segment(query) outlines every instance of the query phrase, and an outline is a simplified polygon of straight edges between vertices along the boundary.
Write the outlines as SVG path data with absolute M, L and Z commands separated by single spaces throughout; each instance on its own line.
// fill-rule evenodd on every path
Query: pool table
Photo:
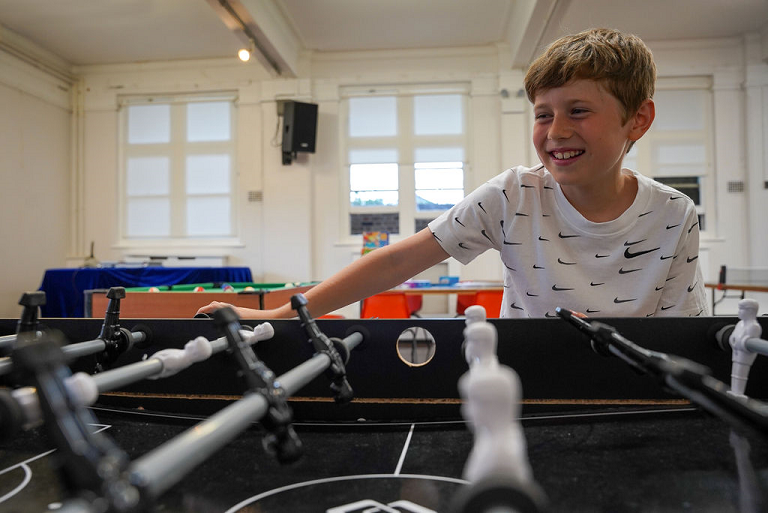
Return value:
M 120 311 L 121 318 L 192 318 L 200 307 L 214 301 L 220 301 L 255 309 L 272 309 L 288 301 L 293 294 L 305 292 L 314 286 L 314 283 L 266 283 L 240 282 L 238 283 L 207 283 L 183 284 L 155 287 L 144 287 L 126 288 L 126 297 L 121 300 Z M 98 290 L 86 291 L 85 306 L 86 317 L 103 317 L 108 303 L 106 296 L 107 290 Z

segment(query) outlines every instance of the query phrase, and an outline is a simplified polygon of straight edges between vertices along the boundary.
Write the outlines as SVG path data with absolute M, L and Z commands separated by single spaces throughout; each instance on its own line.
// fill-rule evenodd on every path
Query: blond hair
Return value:
M 641 39 L 631 34 L 624 34 L 616 30 L 599 28 L 560 38 L 549 46 L 543 54 L 532 63 L 524 79 L 525 89 L 529 100 L 533 103 L 537 94 L 545 90 L 561 86 L 574 79 L 589 79 L 602 83 L 610 93 L 618 99 L 624 109 L 623 123 L 636 113 L 644 101 L 652 98 L 655 90 L 656 68 L 651 52 Z

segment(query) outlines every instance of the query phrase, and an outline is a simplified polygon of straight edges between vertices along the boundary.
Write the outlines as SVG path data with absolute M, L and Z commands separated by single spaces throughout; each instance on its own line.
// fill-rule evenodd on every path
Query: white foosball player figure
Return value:
M 497 342 L 497 330 L 489 323 L 482 321 L 469 324 L 465 330 L 466 341 L 465 356 L 471 369 L 460 378 L 458 387 L 463 400 L 462 413 L 474 434 L 474 444 L 464 468 L 464 478 L 473 483 L 488 477 L 502 476 L 522 485 L 532 482 L 532 473 L 527 456 L 527 447 L 522 427 L 519 423 L 520 405 L 522 394 L 519 376 L 510 367 L 499 364 L 496 352 Z
M 729 344 L 732 350 L 731 394 L 743 397 L 751 367 L 758 354 L 748 349 L 746 343 L 750 339 L 759 339 L 763 330 L 756 319 L 759 303 L 752 299 L 742 299 L 738 305 L 738 316 L 740 320 L 729 338 Z

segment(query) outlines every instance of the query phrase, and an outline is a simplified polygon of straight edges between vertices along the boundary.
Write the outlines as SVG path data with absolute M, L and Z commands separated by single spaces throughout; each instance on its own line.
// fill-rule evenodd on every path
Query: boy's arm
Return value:
M 444 260 L 449 256 L 434 238 L 428 227 L 421 231 L 397 243 L 377 249 L 357 260 L 326 280 L 304 293 L 308 303 L 307 307 L 313 317 L 318 317 L 327 313 L 401 284 L 418 273 Z M 296 315 L 289 303 L 273 310 L 257 310 L 241 308 L 235 309 L 241 318 L 269 319 L 291 318 Z M 197 313 L 209 313 L 227 304 L 214 302 L 199 309 Z

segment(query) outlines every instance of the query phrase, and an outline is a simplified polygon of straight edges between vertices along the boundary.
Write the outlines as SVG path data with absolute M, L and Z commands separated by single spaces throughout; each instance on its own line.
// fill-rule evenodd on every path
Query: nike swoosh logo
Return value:
M 676 255 L 664 256 L 663 255 L 659 258 L 662 260 L 665 260 L 671 258 L 676 258 Z
M 463 244 L 465 243 L 459 243 L 458 246 L 463 249 L 470 249 L 465 245 Z
M 641 268 L 624 270 L 622 266 L 619 271 L 619 274 L 626 274 L 642 270 Z
M 663 306 L 661 307 L 661 311 L 664 311 L 672 308 L 676 305 L 673 305 L 665 307 Z
M 686 262 L 689 263 L 693 262 L 694 261 L 698 258 L 698 255 L 692 258 L 690 257 L 687 257 Z
M 655 291 L 659 291 L 665 288 L 664 287 L 664 286 L 660 287 L 655 287 Z
M 493 242 L 487 234 L 485 230 L 483 230 L 485 229 L 481 230 L 481 234 L 488 240 L 491 242 Z
M 666 228 L 668 230 L 674 228 L 678 226 L 680 226 L 681 223 L 677 223 L 679 224 L 671 225 L 667 225 Z
M 563 265 L 576 265 L 576 262 L 566 262 L 559 258 L 558 258 L 557 262 Z
M 507 194 L 506 189 L 503 189 L 502 192 L 504 195 L 507 202 L 509 202 L 509 200 Z
M 588 308 L 587 307 L 586 313 L 597 313 L 601 311 L 599 310 L 592 310 Z
M 456 217 L 453 219 L 459 224 L 464 227 L 467 227 L 458 219 L 460 218 Z
M 512 309 L 523 310 L 525 309 L 521 307 L 515 304 L 517 303 L 514 302 L 510 305 Z
M 606 255 L 595 254 L 595 258 L 605 258 L 610 256 L 610 254 Z
M 670 201 L 682 198 L 679 196 L 673 196 L 669 198 Z
M 653 212 L 654 211 L 649 211 L 645 212 L 639 215 L 638 217 L 642 217 L 649 214 Z
M 695 227 L 700 224 L 698 223 L 700 222 L 698 222 L 694 223 L 688 230 L 688 233 L 690 233 L 694 227 Z
M 538 297 L 538 294 L 531 294 L 530 292 L 526 291 L 526 295 L 530 297 Z
M 648 239 L 643 239 L 641 240 L 632 242 L 626 241 L 624 244 L 624 246 L 630 246 L 638 244 Z
M 620 299 L 617 297 L 615 297 L 614 302 L 614 303 L 618 304 L 635 301 L 636 299 L 637 298 L 624 299 Z
M 691 286 L 687 286 L 689 287 L 687 289 L 689 293 L 693 291 L 697 285 L 698 281 Z
M 506 263 L 504 264 L 506 268 L 510 270 L 510 271 L 517 272 L 516 269 L 509 267 Z M 506 288 L 506 285 L 505 286 Z
M 479 202 L 477 203 L 479 207 L 483 212 L 487 214 L 487 213 L 482 205 L 482 202 Z
M 630 252 L 630 248 L 626 248 L 624 253 L 624 257 L 628 259 L 635 258 L 635 257 L 650 253 L 660 249 L 660 247 L 659 247 L 649 250 L 644 250 L 633 253 Z
M 441 242 L 443 241 L 438 237 L 438 235 L 433 232 L 432 234 L 435 239 Z
M 521 184 L 520 187 L 523 188 L 535 188 L 535 186 L 523 184 Z
M 544 186 L 544 189 L 554 190 L 554 188 L 550 186 Z
M 558 285 L 553 285 L 552 288 L 553 291 L 567 291 L 574 290 L 574 288 L 560 287 L 556 286 Z
M 544 269 L 546 268 L 542 266 L 538 266 L 534 264 L 533 267 L 533 269 Z
M 518 242 L 513 242 L 503 241 L 503 244 L 506 245 L 522 245 L 522 243 Z
M 590 286 L 599 286 L 604 284 L 604 282 L 598 283 L 590 282 Z
M 575 235 L 563 235 L 561 231 L 558 235 L 558 236 L 563 239 L 570 238 L 579 237 L 581 236 L 577 234 Z
M 538 239 L 540 241 L 549 241 L 549 239 L 544 238 L 541 236 L 539 236 Z

